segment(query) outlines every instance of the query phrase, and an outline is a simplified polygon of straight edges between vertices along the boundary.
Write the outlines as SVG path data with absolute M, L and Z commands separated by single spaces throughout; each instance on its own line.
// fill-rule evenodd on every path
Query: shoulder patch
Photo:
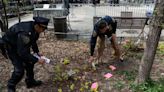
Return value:
M 95 37 L 97 36 L 97 32 L 93 31 L 92 36 Z
M 30 38 L 27 36 L 22 36 L 23 43 L 28 44 L 30 42 Z

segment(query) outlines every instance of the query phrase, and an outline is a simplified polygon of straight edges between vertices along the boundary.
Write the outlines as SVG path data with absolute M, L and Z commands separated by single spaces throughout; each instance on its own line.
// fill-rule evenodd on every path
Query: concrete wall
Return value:
M 62 5 L 58 6 L 57 4 L 55 7 L 56 8 L 35 8 L 33 14 L 35 15 L 33 16 L 38 16 L 45 17 L 50 19 L 50 23 L 53 23 L 53 19 L 54 17 L 58 17 L 67 16 L 68 14 L 68 10 L 67 9 L 62 7 Z

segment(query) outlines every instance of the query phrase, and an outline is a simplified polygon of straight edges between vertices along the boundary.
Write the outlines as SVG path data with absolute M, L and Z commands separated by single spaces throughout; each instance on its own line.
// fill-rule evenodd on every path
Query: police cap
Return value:
M 43 26 L 47 26 L 49 22 L 49 19 L 48 18 L 40 17 L 33 17 L 33 18 L 35 22 L 35 23 L 45 25 Z

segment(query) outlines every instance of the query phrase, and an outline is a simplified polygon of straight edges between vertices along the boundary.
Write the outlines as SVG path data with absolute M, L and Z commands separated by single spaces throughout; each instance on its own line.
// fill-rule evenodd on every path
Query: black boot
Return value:
M 8 92 L 16 92 L 16 91 L 15 87 L 8 86 Z
M 42 83 L 42 81 L 38 80 L 26 80 L 25 79 L 27 88 L 32 88 L 38 86 L 40 86 Z

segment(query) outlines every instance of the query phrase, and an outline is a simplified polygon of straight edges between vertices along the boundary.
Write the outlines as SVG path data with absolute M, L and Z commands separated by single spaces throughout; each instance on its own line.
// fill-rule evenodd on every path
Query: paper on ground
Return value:
M 44 4 L 43 7 L 45 9 L 49 9 L 50 4 Z
M 45 59 L 45 60 L 46 63 L 50 63 L 50 59 L 46 58 L 48 57 L 42 56 L 41 57 L 36 54 L 32 55 L 39 59 Z
M 91 88 L 91 90 L 95 90 L 96 91 L 98 87 L 98 83 L 97 82 L 93 82 L 95 83 L 92 83 Z
M 103 76 L 107 79 L 112 77 L 113 75 L 110 73 L 108 73 Z
M 109 67 L 112 71 L 116 70 L 116 67 L 112 65 L 109 66 Z

